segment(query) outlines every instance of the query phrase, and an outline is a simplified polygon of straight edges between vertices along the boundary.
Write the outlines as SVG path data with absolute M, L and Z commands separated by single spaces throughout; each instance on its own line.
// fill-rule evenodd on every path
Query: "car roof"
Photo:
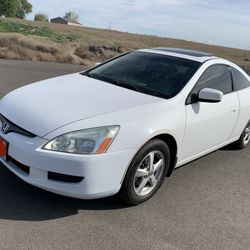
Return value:
M 218 58 L 209 53 L 205 52 L 198 51 L 185 49 L 177 48 L 159 47 L 160 48 L 144 49 L 138 51 L 160 54 L 166 55 L 173 56 L 186 59 L 197 61 L 202 63 L 208 60 Z

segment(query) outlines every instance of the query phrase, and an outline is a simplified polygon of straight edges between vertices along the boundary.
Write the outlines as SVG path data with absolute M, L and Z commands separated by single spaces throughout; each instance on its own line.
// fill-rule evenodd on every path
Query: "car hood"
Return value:
M 74 122 L 96 116 L 137 106 L 148 104 L 152 102 L 156 102 L 160 100 L 159 98 L 144 94 L 84 76 L 80 74 L 70 74 L 72 75 L 63 76 L 31 84 L 18 89 L 6 95 L 0 102 L 0 113 L 13 123 L 26 130 L 32 133 L 42 137 L 56 129 Z

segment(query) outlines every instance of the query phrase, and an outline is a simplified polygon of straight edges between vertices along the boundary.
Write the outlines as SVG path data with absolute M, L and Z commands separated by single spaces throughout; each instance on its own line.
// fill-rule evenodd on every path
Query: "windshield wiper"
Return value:
M 85 72 L 87 73 L 82 74 L 88 77 L 93 78 L 95 79 L 104 81 L 112 84 L 118 86 L 126 88 L 139 92 L 143 92 L 142 88 L 138 87 L 134 85 L 132 85 L 128 83 L 122 82 L 123 81 L 113 79 L 99 75 L 95 74 L 97 75 L 90 74 L 89 72 Z
M 123 87 L 136 91 L 140 92 L 142 91 L 141 88 L 138 87 L 127 83 L 125 83 L 119 80 L 110 80 L 109 82 L 117 86 Z
M 90 72 L 85 72 L 81 74 L 84 75 L 91 78 L 93 77 L 88 73 Z

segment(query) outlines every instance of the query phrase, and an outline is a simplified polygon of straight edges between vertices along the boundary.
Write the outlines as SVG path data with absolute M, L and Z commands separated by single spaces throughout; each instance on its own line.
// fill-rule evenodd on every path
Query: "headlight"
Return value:
M 108 126 L 106 127 L 102 127 L 89 129 L 73 132 L 68 133 L 60 136 L 52 140 L 45 145 L 43 149 L 54 151 L 69 153 L 76 154 L 98 154 L 105 153 L 113 141 L 120 128 L 119 126 Z

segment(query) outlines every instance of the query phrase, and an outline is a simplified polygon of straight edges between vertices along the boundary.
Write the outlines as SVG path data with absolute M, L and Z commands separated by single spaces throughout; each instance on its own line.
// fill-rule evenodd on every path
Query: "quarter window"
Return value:
M 231 68 L 232 74 L 233 75 L 234 89 L 236 91 L 238 91 L 242 89 L 250 87 L 250 82 L 241 72 L 234 68 Z

